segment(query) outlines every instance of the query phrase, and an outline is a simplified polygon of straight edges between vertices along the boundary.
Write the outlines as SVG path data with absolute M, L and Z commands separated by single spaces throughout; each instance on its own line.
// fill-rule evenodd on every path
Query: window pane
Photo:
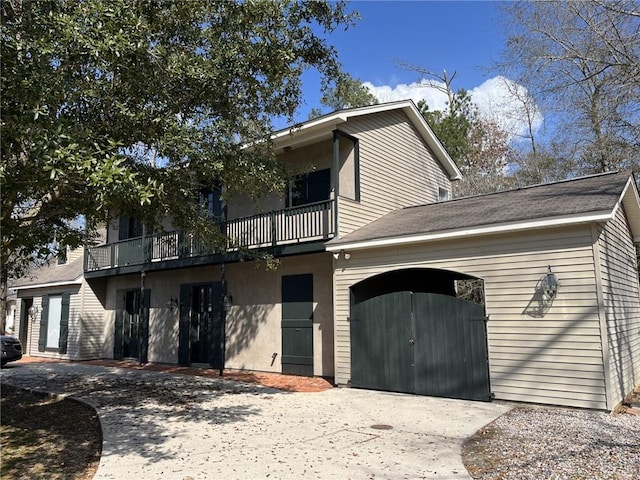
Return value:
M 129 217 L 128 234 L 128 238 L 136 238 L 142 236 L 143 230 L 142 222 L 134 217 Z
M 324 169 L 308 174 L 308 194 L 307 203 L 311 203 L 323 201 L 329 199 L 330 191 L 330 169 Z
M 295 206 L 318 202 L 330 199 L 330 184 L 331 180 L 330 169 L 324 169 L 304 175 L 295 178 L 290 187 L 291 206 Z
M 291 205 L 294 206 L 302 205 L 307 203 L 307 176 L 301 176 L 295 178 L 291 185 Z
M 199 203 L 203 214 L 210 218 L 218 218 L 222 216 L 223 210 L 223 203 L 221 199 L 221 189 L 217 187 L 211 190 L 201 190 L 199 197 Z
M 56 296 L 50 296 L 49 301 L 48 320 L 47 331 L 46 348 L 59 348 L 60 326 L 62 307 L 62 298 L 61 294 Z

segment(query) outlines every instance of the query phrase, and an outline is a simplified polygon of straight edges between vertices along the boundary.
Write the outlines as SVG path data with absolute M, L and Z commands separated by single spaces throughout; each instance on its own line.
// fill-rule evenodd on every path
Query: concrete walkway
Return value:
M 296 479 L 300 478 L 337 479 L 454 479 L 469 478 L 461 460 L 461 445 L 467 437 L 511 408 L 506 404 L 473 402 L 351 389 L 337 388 L 317 393 L 287 393 L 259 386 L 212 378 L 69 363 L 17 364 L 1 370 L 2 381 L 16 386 L 74 396 L 97 408 L 103 428 L 103 453 L 95 479 L 194 479 Z

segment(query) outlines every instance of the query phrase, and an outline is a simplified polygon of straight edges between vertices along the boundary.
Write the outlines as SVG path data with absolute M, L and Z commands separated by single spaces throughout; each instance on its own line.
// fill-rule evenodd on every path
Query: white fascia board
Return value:
M 407 100 L 402 101 L 394 102 L 380 104 L 345 110 L 332 113 L 304 122 L 300 123 L 274 133 L 271 138 L 280 148 L 290 145 L 286 140 L 295 140 L 299 142 L 306 140 L 310 137 L 329 133 L 333 131 L 339 124 L 347 122 L 349 118 L 369 114 L 398 109 L 405 109 L 414 102 Z
M 613 218 L 621 204 L 624 206 L 625 212 L 630 229 L 632 237 L 635 243 L 640 243 L 640 196 L 633 176 L 631 175 L 628 180 L 612 215 Z
M 304 122 L 297 124 L 274 133 L 271 138 L 275 141 L 288 136 L 315 129 L 332 130 L 336 125 L 346 122 L 349 118 L 374 113 L 398 109 L 403 109 L 414 103 L 408 99 L 403 101 L 393 102 L 361 107 L 352 109 L 343 110 L 332 113 Z
M 13 287 L 16 291 L 25 290 L 56 287 L 76 285 L 81 285 L 83 281 L 83 275 L 73 280 L 67 281 L 53 282 L 38 284 L 31 285 L 17 286 Z
M 326 245 L 326 251 L 333 252 L 343 250 L 355 250 L 412 244 L 451 239 L 455 239 L 500 233 L 506 233 L 551 227 L 603 221 L 609 221 L 612 217 L 612 212 L 608 211 L 586 215 L 569 217 L 565 216 L 556 218 L 494 225 L 458 230 L 420 234 L 408 236 L 387 238 L 331 245 Z
M 333 130 L 335 126 L 346 121 L 348 117 L 341 113 L 337 113 L 299 124 L 294 125 L 286 129 L 274 133 L 271 138 L 276 143 L 298 135 L 304 136 L 308 132 L 318 130 Z

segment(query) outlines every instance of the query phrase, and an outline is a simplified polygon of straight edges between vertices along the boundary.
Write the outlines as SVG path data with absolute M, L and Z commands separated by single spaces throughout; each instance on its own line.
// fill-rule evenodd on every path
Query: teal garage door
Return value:
M 378 295 L 356 303 L 352 299 L 350 325 L 351 353 L 351 384 L 355 387 L 463 399 L 487 401 L 491 398 L 489 380 L 485 314 L 483 306 L 460 299 L 454 296 L 435 293 L 402 291 Z

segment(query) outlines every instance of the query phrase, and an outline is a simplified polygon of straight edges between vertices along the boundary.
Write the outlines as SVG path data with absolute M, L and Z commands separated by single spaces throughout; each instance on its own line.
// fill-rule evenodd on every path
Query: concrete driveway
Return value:
M 2 370 L 2 381 L 21 387 L 73 396 L 92 405 L 97 409 L 103 427 L 103 453 L 95 479 L 296 479 L 300 478 L 379 479 L 448 479 L 469 478 L 460 456 L 462 442 L 477 430 L 509 410 L 510 406 L 498 403 L 484 403 L 342 388 L 316 393 L 286 393 L 256 385 L 211 378 L 68 363 L 17 364 Z

